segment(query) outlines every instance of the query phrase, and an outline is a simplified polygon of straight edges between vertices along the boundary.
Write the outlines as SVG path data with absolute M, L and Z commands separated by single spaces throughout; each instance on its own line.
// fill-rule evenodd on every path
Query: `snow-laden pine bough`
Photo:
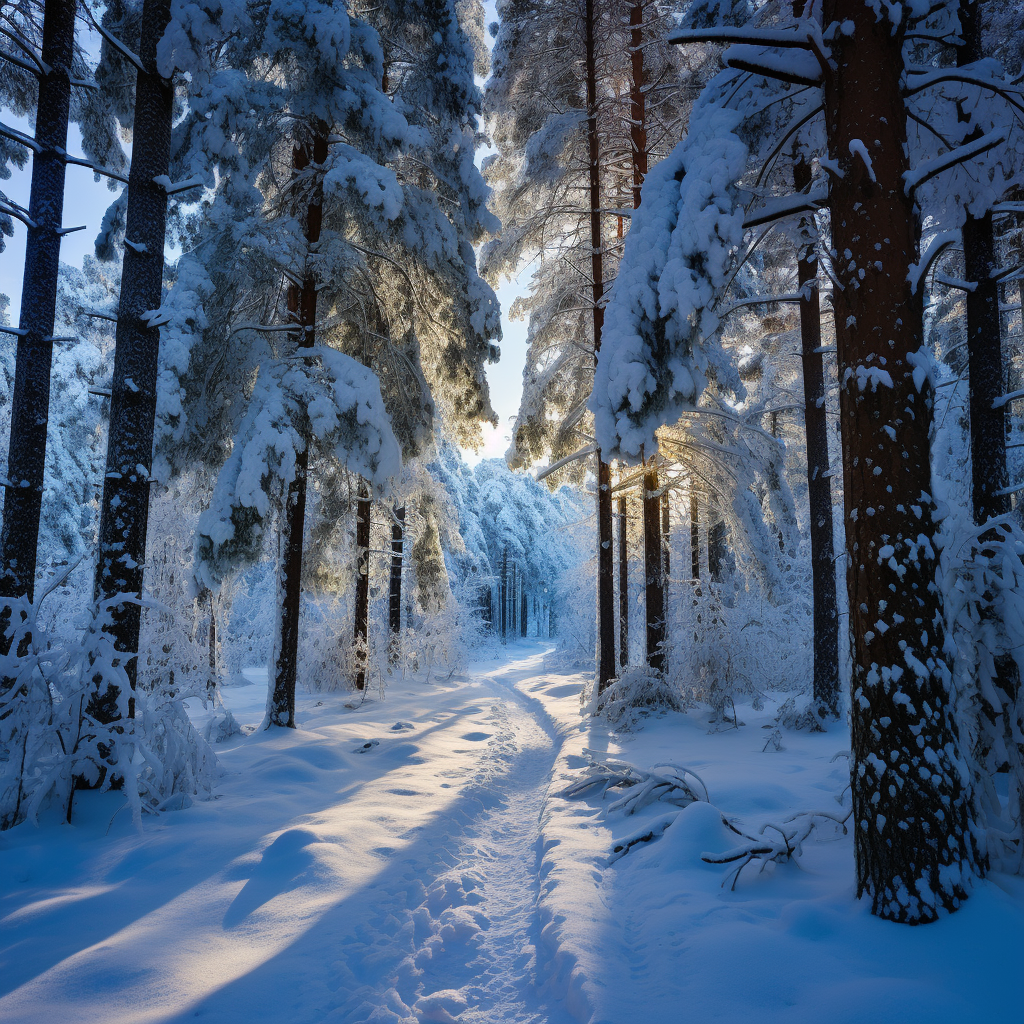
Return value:
M 707 788 L 700 776 L 686 767 L 668 762 L 658 763 L 647 769 L 641 769 L 627 762 L 610 759 L 598 760 L 588 751 L 591 761 L 583 778 L 564 789 L 560 795 L 568 799 L 579 799 L 599 787 L 602 801 L 611 789 L 624 788 L 626 792 L 607 806 L 606 813 L 621 811 L 624 815 L 629 815 L 656 802 L 670 803 L 681 809 L 697 801 L 710 802 Z M 680 814 L 678 810 L 663 815 L 634 834 L 616 844 L 608 861 L 609 865 L 624 856 L 633 846 L 659 838 Z
M 637 847 L 661 838 L 677 819 L 682 809 L 698 801 L 710 803 L 708 791 L 702 779 L 692 770 L 673 763 L 659 763 L 646 770 L 621 760 L 598 760 L 588 751 L 591 761 L 582 778 L 564 789 L 560 795 L 567 799 L 578 799 L 599 788 L 602 801 L 610 790 L 622 787 L 627 791 L 605 808 L 606 815 L 619 811 L 627 816 L 658 801 L 673 804 L 680 808 L 660 815 L 615 843 L 606 863 L 610 866 Z M 701 859 L 707 863 L 732 865 L 721 882 L 734 890 L 741 873 L 752 862 L 759 862 L 762 872 L 770 862 L 783 863 L 801 856 L 804 843 L 829 822 L 845 835 L 853 806 L 845 802 L 848 786 L 835 798 L 842 808 L 840 813 L 822 810 L 796 813 L 779 823 L 765 823 L 754 836 L 740 829 L 734 820 L 722 814 L 722 824 L 746 842 L 721 853 L 703 853 Z M 830 760 L 849 756 L 848 752 L 841 752 Z

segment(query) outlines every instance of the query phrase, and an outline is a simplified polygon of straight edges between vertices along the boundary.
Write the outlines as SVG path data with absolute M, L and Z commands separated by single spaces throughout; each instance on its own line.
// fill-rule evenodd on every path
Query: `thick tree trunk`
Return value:
M 661 496 L 658 485 L 658 475 L 655 456 L 646 464 L 643 479 L 643 507 L 646 623 L 646 639 L 647 661 L 652 670 L 659 672 L 664 670 L 664 652 L 662 646 L 665 639 L 665 611 L 663 577 L 663 552 L 660 522 L 660 508 Z
M 355 681 L 357 689 L 361 690 L 365 688 L 366 672 L 368 660 L 368 610 L 370 555 L 370 533 L 372 510 L 372 505 L 368 489 L 365 482 L 361 482 L 356 512 L 356 533 L 357 567 L 354 624 L 354 637 L 356 648 L 356 674 Z
M 401 506 L 394 509 L 392 524 L 392 553 L 390 571 L 389 606 L 389 631 L 390 635 L 389 658 L 392 662 L 396 660 L 400 651 L 401 621 L 401 600 L 405 507 Z
M 274 673 L 274 682 L 268 708 L 267 724 L 294 728 L 295 692 L 297 673 L 299 628 L 301 607 L 301 584 L 308 467 L 308 448 L 297 454 L 294 479 L 289 485 L 283 517 L 278 585 L 280 605 L 279 640 Z M 291 286 L 288 295 L 289 309 L 301 328 L 295 335 L 298 349 L 314 347 L 317 301 L 316 282 L 307 259 L 302 287 Z M 307 169 L 311 162 L 319 167 L 326 161 L 328 150 L 326 126 L 313 139 L 312 155 L 305 145 L 293 145 L 293 170 L 297 175 Z M 311 249 L 319 241 L 322 221 L 322 207 L 318 196 L 307 206 L 305 236 Z
M 47 435 L 53 338 L 65 186 L 65 163 L 63 157 L 67 142 L 76 3 L 72 0 L 51 0 L 45 5 L 41 58 L 50 71 L 39 79 L 35 137 L 40 149 L 33 155 L 28 229 L 11 414 L 7 476 L 12 486 L 6 487 L 0 541 L 0 600 L 23 597 L 33 600 Z M 11 645 L 5 631 L 10 618 L 10 605 L 0 612 L 0 653 L 7 654 Z
M 150 325 L 146 314 L 161 306 L 167 195 L 155 179 L 168 176 L 174 93 L 171 82 L 160 77 L 156 69 L 156 47 L 170 18 L 170 0 L 146 0 L 143 7 L 139 56 L 146 70 L 137 74 L 133 132 L 135 142 L 129 176 L 125 243 L 117 326 L 105 474 L 100 516 L 96 595 L 103 600 L 129 594 L 134 600 L 113 606 L 111 631 L 116 649 L 124 655 L 123 664 L 131 685 L 135 689 L 141 613 L 139 602 L 143 586 L 158 375 L 159 329 Z M 118 719 L 116 687 L 91 697 L 89 712 L 102 723 Z M 134 698 L 129 699 L 129 715 L 134 716 Z
M 622 495 L 619 499 L 619 521 L 618 526 L 619 548 L 619 590 L 618 594 L 619 616 L 619 666 L 626 667 L 629 659 L 629 614 L 628 571 L 628 540 L 627 499 Z
M 603 249 L 601 212 L 602 206 L 600 175 L 600 144 L 597 115 L 596 16 L 594 0 L 585 0 L 584 14 L 586 93 L 588 120 L 589 187 L 592 267 L 592 288 L 595 366 L 599 357 L 604 317 L 603 294 Z M 610 467 L 598 449 L 596 453 L 597 471 L 597 522 L 598 526 L 597 623 L 596 679 L 599 692 L 606 687 L 615 674 L 614 581 L 612 506 Z
M 982 869 L 971 830 L 972 796 L 960 763 L 959 738 L 952 710 L 949 667 L 945 659 L 942 596 L 936 580 L 937 560 L 929 453 L 935 392 L 927 379 L 915 385 L 914 372 L 923 353 L 922 300 L 908 282 L 908 269 L 919 257 L 920 226 L 913 198 L 906 195 L 903 176 L 908 170 L 905 103 L 901 92 L 903 28 L 877 16 L 863 0 L 825 0 L 826 23 L 846 26 L 830 36 L 831 60 L 824 84 L 828 152 L 838 170 L 830 176 L 830 202 L 837 285 L 833 295 L 839 366 L 852 674 L 852 789 L 858 894 L 870 896 L 874 914 L 895 921 L 920 924 L 957 908 L 966 897 L 971 875 Z
M 830 481 L 823 363 L 816 261 L 814 246 L 816 235 L 813 219 L 808 218 L 800 223 L 805 243 L 798 256 L 798 280 L 801 288 L 800 315 L 809 509 L 813 612 L 813 696 L 820 713 L 835 717 L 839 709 L 838 616 L 833 541 L 832 501 Z M 793 169 L 794 186 L 799 191 L 811 185 L 812 167 L 797 155 Z

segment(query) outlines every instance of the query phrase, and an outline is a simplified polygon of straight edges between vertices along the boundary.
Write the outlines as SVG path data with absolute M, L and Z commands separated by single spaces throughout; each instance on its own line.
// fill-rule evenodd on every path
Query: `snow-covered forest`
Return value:
M 851 1024 L 1021 1024 L 1024 910 L 1024 4 L 996 0 L 0 0 L 0 440 L 0 1019 L 11 1024 L 168 1022 L 582 1024 L 835 1021 Z M 518 402 L 503 459 L 481 457 L 511 392 Z M 502 352 L 503 329 L 525 327 L 525 364 Z M 79 265 L 61 256 L 78 230 L 95 239 Z M 106 191 L 96 216 L 81 184 Z

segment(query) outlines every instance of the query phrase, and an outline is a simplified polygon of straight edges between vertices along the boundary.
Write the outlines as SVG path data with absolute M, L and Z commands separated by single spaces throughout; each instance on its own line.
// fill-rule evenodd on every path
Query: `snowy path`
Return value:
M 387 699 L 352 707 L 348 695 L 300 696 L 299 731 L 255 734 L 220 753 L 229 774 L 219 789 L 220 799 L 150 822 L 140 837 L 117 811 L 117 797 L 98 798 L 75 828 L 53 824 L 0 836 L 0 1018 L 9 1024 L 59 1020 L 64 1024 L 134 1024 L 205 1019 L 221 1024 L 257 1020 L 272 1024 L 443 1021 L 563 1024 L 562 1011 L 544 1004 L 536 987 L 538 824 L 558 746 L 537 703 L 515 691 L 515 684 L 536 675 L 548 645 L 529 643 L 509 648 L 505 664 L 484 664 L 451 683 L 392 682 Z M 264 689 L 256 685 L 225 694 L 243 723 L 258 721 Z
M 783 694 L 762 710 L 740 705 L 741 728 L 711 732 L 705 711 L 652 718 L 639 734 L 623 734 L 578 713 L 583 674 L 543 670 L 547 643 L 517 643 L 451 680 L 392 680 L 386 695 L 299 694 L 298 729 L 255 732 L 219 747 L 226 773 L 213 800 L 151 820 L 137 834 L 115 795 L 83 794 L 72 827 L 55 821 L 0 834 L 0 1020 L 5 1024 L 333 1024 L 655 1024 L 803 1024 L 1020 1024 L 1019 966 L 1024 956 L 1024 881 L 997 875 L 980 884 L 957 915 L 914 930 L 876 920 L 854 896 L 850 836 L 809 844 L 800 863 L 745 875 L 735 891 L 722 887 L 723 869 L 701 857 L 735 846 L 735 835 L 722 825 L 723 810 L 749 828 L 827 803 L 844 787 L 846 767 L 832 758 L 849 740 L 841 725 L 824 734 L 787 733 L 779 751 L 770 751 L 764 737 Z M 701 773 L 714 802 L 689 805 L 662 837 L 609 864 L 614 843 L 664 812 L 659 804 L 625 818 L 596 793 L 571 801 L 562 793 L 585 769 L 592 751 L 646 765 L 673 760 Z M 254 728 L 262 716 L 265 685 L 227 689 L 224 697 L 242 723 Z

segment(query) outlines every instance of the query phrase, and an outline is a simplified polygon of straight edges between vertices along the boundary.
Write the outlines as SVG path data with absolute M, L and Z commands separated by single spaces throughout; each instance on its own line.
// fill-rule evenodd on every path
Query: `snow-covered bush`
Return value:
M 663 710 L 684 711 L 686 706 L 680 690 L 673 680 L 643 664 L 625 668 L 618 677 L 613 679 L 603 692 L 598 694 L 592 683 L 582 696 L 589 712 L 605 719 L 611 724 L 625 731 L 636 728 L 648 716 Z
M 25 819 L 35 820 L 45 806 L 57 806 L 70 816 L 75 786 L 123 791 L 137 826 L 143 814 L 189 806 L 195 798 L 208 797 L 217 776 L 216 756 L 191 725 L 181 700 L 186 695 L 168 678 L 159 679 L 151 689 L 133 688 L 107 628 L 120 597 L 94 604 L 78 621 L 78 637 L 48 637 L 41 628 L 40 605 L 66 578 L 58 575 L 33 603 L 13 602 L 13 620 L 16 624 L 10 654 L 0 659 L 0 677 L 15 681 L 0 697 L 0 748 L 9 755 L 0 764 L 0 826 L 10 827 Z M 114 706 L 94 707 L 96 692 L 113 698 Z

